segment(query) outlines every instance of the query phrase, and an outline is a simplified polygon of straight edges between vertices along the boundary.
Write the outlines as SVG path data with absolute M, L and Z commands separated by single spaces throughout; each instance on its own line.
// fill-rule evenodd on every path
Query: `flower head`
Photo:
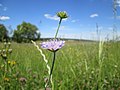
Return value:
M 57 51 L 58 50 L 64 46 L 65 41 L 54 39 L 46 42 L 42 42 L 41 45 L 42 48 L 47 49 L 53 52 Z
M 8 64 L 12 63 L 10 62 L 12 61 L 8 60 Z
M 11 66 L 13 66 L 17 63 L 14 61 L 13 61 L 11 62 Z
M 9 82 L 10 80 L 10 79 L 6 77 L 5 76 L 4 81 Z
M 8 64 L 11 66 L 14 66 L 16 63 L 16 61 L 12 61 L 8 60 Z
M 67 13 L 65 11 L 61 12 L 63 11 L 59 12 L 58 11 L 57 16 L 60 17 L 62 19 L 64 19 L 68 17 Z
M 23 77 L 21 77 L 20 79 L 19 77 L 19 81 L 22 82 L 20 83 L 24 85 L 25 83 L 26 85 L 27 79 Z

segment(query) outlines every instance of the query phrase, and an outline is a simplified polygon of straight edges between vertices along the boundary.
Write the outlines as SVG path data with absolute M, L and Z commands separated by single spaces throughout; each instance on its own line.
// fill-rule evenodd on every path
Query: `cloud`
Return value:
M 92 18 L 100 16 L 96 13 L 89 16 Z
M 59 20 L 59 17 L 55 16 L 57 15 L 52 16 L 49 14 L 44 14 L 44 16 L 48 19 L 55 20 Z
M 0 20 L 2 21 L 9 20 L 11 18 L 7 16 L 0 16 Z
M 80 21 L 77 19 L 75 20 L 70 21 L 74 23 Z
M 44 14 L 44 17 L 48 19 L 55 20 L 59 20 L 59 17 L 56 15 L 52 16 L 51 14 Z M 62 19 L 66 21 L 68 19 Z

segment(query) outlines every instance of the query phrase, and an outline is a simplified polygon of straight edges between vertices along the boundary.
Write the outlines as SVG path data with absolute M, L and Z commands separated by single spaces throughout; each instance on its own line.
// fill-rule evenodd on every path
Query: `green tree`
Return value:
M 8 37 L 8 32 L 6 28 L 3 24 L 0 24 L 0 41 L 3 41 L 5 38 L 7 41 Z
M 35 40 L 39 38 L 40 38 L 40 33 L 38 33 L 38 28 L 34 25 L 30 23 L 24 22 L 23 23 L 17 26 L 17 30 L 14 31 L 13 38 L 14 40 L 20 43 L 21 42 L 29 42 L 31 40 Z

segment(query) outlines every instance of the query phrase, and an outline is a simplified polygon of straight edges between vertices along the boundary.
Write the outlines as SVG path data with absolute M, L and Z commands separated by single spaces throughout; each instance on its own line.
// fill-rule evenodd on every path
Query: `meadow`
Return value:
M 66 40 L 65 45 L 62 49 L 57 51 L 56 56 L 56 60 L 52 76 L 53 82 L 53 87 L 51 87 L 55 90 L 119 90 L 120 88 L 120 42 L 113 42 L 107 41 L 102 44 L 101 42 L 96 42 L 76 41 L 67 41 Z M 0 56 L 0 90 L 44 90 L 45 80 L 45 78 L 49 76 L 48 75 L 47 71 L 46 64 L 43 60 L 43 58 L 40 53 L 32 43 L 22 43 L 20 44 L 13 42 L 11 43 L 12 53 L 8 57 L 7 65 L 8 69 L 6 72 L 5 69 L 4 61 Z M 50 66 L 51 66 L 53 53 L 49 51 L 45 50 L 43 50 L 44 55 L 45 54 Z M 0 50 L 4 46 L 3 43 L 0 43 Z M 37 44 L 40 46 L 38 41 Z M 10 63 L 10 62 L 14 62 L 15 63 Z

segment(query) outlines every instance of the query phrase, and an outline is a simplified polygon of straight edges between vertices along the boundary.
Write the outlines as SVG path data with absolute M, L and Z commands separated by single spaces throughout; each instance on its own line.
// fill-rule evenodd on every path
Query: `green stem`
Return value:
M 59 23 L 55 36 L 55 40 L 58 34 L 59 29 L 61 24 L 62 19 L 61 17 Z
M 55 60 L 55 58 L 56 52 L 53 52 L 54 55 L 53 56 L 52 66 L 49 77 L 47 84 L 45 88 L 45 90 L 46 90 L 46 88 L 48 85 L 51 79 L 51 76 L 53 71 Z

